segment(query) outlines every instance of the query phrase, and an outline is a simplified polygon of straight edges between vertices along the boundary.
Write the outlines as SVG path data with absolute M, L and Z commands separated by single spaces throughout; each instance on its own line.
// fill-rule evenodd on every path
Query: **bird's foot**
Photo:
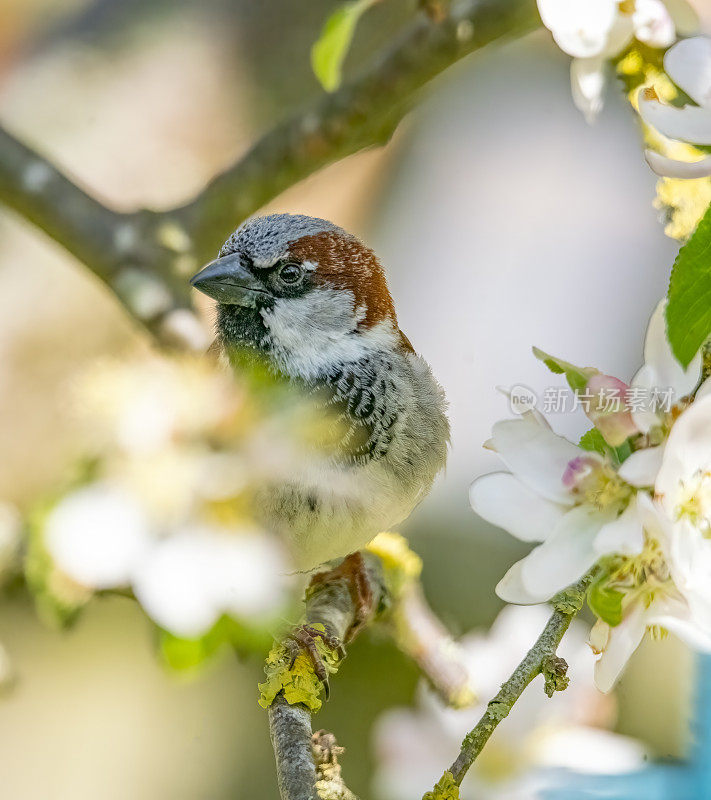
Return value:
M 350 642 L 370 619 L 374 612 L 374 597 L 362 552 L 356 552 L 347 556 L 333 569 L 314 575 L 309 585 L 309 589 L 325 583 L 330 583 L 340 580 L 346 581 L 354 606 L 354 620 L 346 636 L 346 642 Z
M 345 651 L 339 639 L 313 626 L 302 624 L 291 630 L 284 642 L 290 657 L 289 670 L 293 669 L 296 660 L 302 652 L 306 653 L 312 664 L 314 673 L 323 686 L 326 699 L 330 697 L 330 690 L 328 678 L 328 671 L 321 655 L 316 645 L 316 640 L 321 639 L 325 645 L 336 653 L 339 659 L 345 658 Z

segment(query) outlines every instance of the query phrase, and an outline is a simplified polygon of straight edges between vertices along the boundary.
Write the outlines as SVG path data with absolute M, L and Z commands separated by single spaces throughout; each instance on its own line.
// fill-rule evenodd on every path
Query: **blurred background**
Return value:
M 541 33 L 463 61 L 438 79 L 387 147 L 349 158 L 289 190 L 268 209 L 323 216 L 363 237 L 385 263 L 402 328 L 431 365 L 450 399 L 452 446 L 448 470 L 403 529 L 424 561 L 424 585 L 433 607 L 457 635 L 490 625 L 501 606 L 493 587 L 524 545 L 476 518 L 467 505 L 467 485 L 479 474 L 498 468 L 496 458 L 481 448 L 494 421 L 509 414 L 508 401 L 495 387 L 527 386 L 539 393 L 559 383 L 529 352 L 533 344 L 572 361 L 629 379 L 639 364 L 646 320 L 663 292 L 678 244 L 666 238 L 652 206 L 655 179 L 644 163 L 633 113 L 614 90 L 597 125 L 589 127 L 570 100 L 568 59 Z M 188 199 L 272 124 L 321 92 L 309 66 L 309 50 L 334 2 L 218 0 L 0 0 L 0 119 L 14 133 L 42 151 L 107 203 L 120 209 L 167 207 Z M 19 679 L 0 703 L 0 747 L 4 792 L 17 798 L 117 799 L 275 797 L 276 788 L 265 714 L 255 703 L 261 660 L 223 657 L 192 682 L 169 674 L 154 655 L 152 629 L 134 603 L 116 598 L 95 602 L 68 633 L 43 627 L 24 592 L 15 592 L 3 603 L 0 634 Z M 0 209 L 0 496 L 23 508 L 59 482 L 77 454 L 72 428 L 60 422 L 74 375 L 99 356 L 130 354 L 144 342 L 117 302 L 91 274 L 36 230 Z M 375 761 L 371 730 L 380 711 L 412 702 L 419 674 L 389 642 L 370 633 L 353 646 L 316 724 L 337 731 L 351 788 L 367 799 Z M 640 648 L 617 691 L 617 730 L 639 738 L 658 757 L 680 756 L 686 747 L 691 657 L 672 637 Z M 407 0 L 389 0 L 365 16 L 346 64 L 350 73 L 390 38 L 414 10 Z M 587 428 L 583 415 L 561 414 L 552 419 L 557 431 L 576 438 Z

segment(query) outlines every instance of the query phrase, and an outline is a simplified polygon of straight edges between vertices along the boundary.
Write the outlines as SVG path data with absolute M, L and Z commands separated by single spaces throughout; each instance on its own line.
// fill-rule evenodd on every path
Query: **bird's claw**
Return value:
M 345 658 L 345 649 L 338 638 L 307 624 L 303 624 L 293 629 L 286 638 L 285 643 L 290 656 L 289 670 L 293 669 L 295 663 L 300 653 L 305 652 L 311 661 L 315 674 L 323 686 L 326 699 L 330 698 L 330 689 L 327 670 L 323 660 L 316 646 L 316 640 L 321 639 L 327 647 L 336 652 L 339 659 Z

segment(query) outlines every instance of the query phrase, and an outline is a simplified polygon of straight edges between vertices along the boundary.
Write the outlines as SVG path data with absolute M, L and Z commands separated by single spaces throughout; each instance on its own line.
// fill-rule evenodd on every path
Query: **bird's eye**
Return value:
M 302 274 L 302 270 L 299 265 L 292 263 L 287 263 L 279 269 L 279 277 L 281 281 L 287 284 L 295 284 L 300 278 Z

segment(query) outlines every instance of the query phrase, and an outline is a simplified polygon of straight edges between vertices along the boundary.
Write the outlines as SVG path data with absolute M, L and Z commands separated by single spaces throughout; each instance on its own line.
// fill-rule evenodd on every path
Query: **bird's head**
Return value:
M 219 257 L 194 276 L 191 284 L 218 302 L 218 336 L 225 347 L 251 346 L 262 350 L 290 375 L 311 379 L 327 374 L 340 364 L 367 356 L 373 349 L 412 348 L 398 327 L 394 307 L 382 268 L 375 254 L 355 237 L 328 221 L 299 215 L 275 214 L 249 220 L 234 232 L 221 248 Z

